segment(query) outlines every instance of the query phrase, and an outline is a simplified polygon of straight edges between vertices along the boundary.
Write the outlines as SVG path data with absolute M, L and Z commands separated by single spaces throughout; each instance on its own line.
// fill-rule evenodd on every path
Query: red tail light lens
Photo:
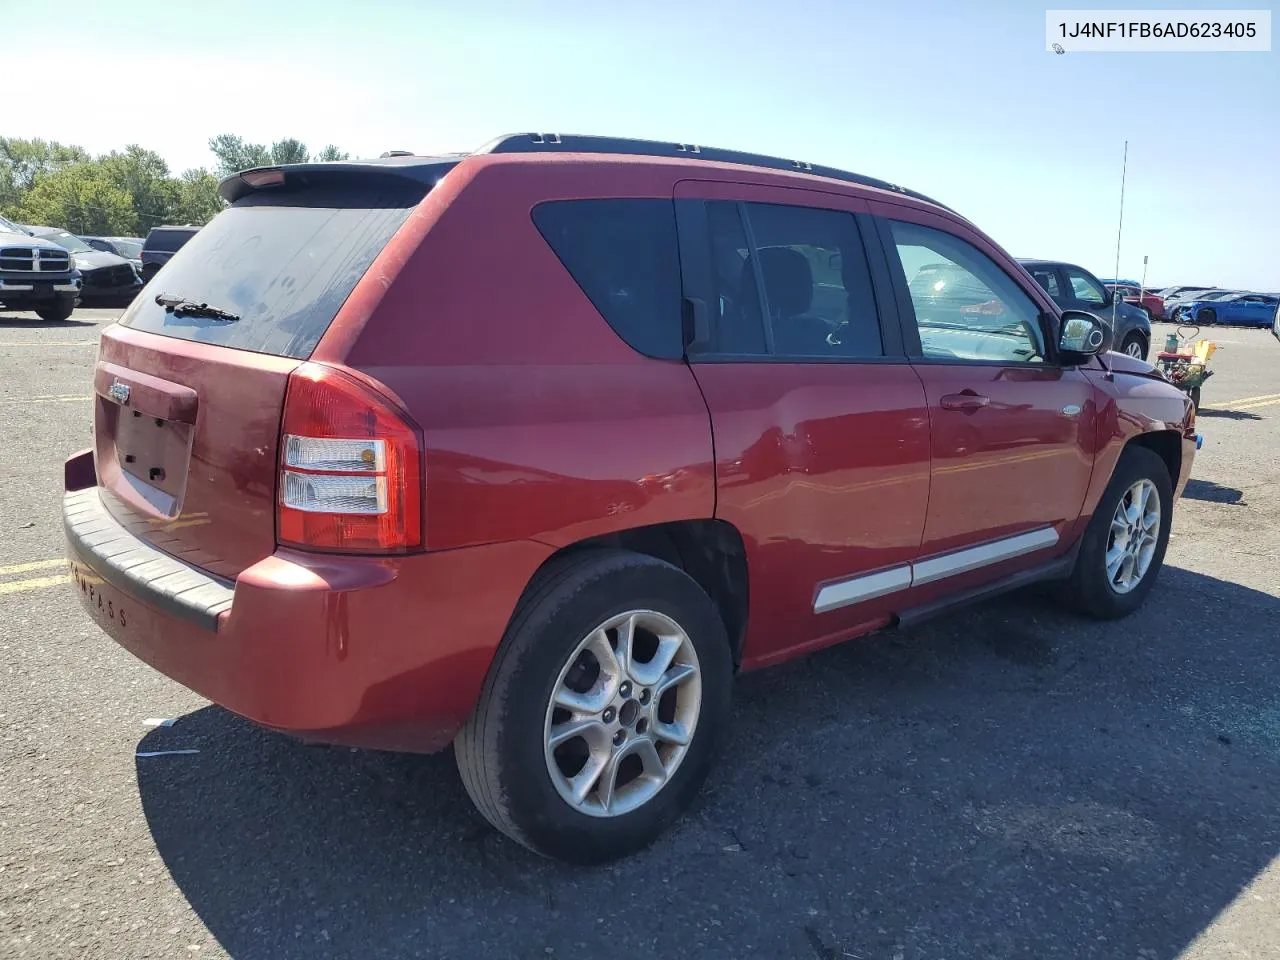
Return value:
M 422 444 L 418 428 L 387 398 L 337 369 L 306 362 L 291 374 L 286 394 L 280 450 L 280 471 L 277 504 L 277 541 L 283 545 L 344 552 L 375 553 L 401 553 L 422 546 Z

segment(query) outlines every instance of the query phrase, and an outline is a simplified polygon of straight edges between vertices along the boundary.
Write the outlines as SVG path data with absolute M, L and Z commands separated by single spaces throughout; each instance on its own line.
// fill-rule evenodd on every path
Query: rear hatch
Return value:
M 103 332 L 95 376 L 96 461 L 103 502 L 120 522 L 155 547 L 229 579 L 275 550 L 275 506 L 281 414 L 290 373 L 307 359 L 362 276 L 427 191 L 427 185 L 410 177 L 349 173 L 293 167 L 285 181 L 262 190 L 223 186 L 235 202 L 190 239 L 131 305 L 118 324 Z

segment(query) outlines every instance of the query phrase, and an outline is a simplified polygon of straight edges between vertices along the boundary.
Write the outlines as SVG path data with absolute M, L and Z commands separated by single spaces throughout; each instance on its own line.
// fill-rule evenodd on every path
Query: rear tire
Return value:
M 729 713 L 733 661 L 724 625 L 711 598 L 682 570 L 652 557 L 615 550 L 591 550 L 553 561 L 531 584 L 511 620 L 471 717 L 455 739 L 455 753 L 463 784 L 480 813 L 502 832 L 540 855 L 581 864 L 599 863 L 635 852 L 653 841 L 680 816 L 703 784 Z M 658 671 L 662 681 L 644 679 L 644 667 L 657 664 L 667 641 L 681 645 Z M 634 657 L 624 655 L 623 626 L 600 630 L 620 618 L 635 632 Z M 676 627 L 661 634 L 635 625 L 641 619 Z M 559 705 L 567 695 L 595 705 L 570 710 Z M 576 723 L 589 728 L 556 744 L 556 736 Z M 662 737 L 665 730 L 688 732 L 684 746 Z M 600 757 L 610 758 L 596 780 L 588 774 Z M 571 797 L 576 781 L 585 784 L 584 799 L 575 804 Z M 693 665 L 692 681 L 671 679 L 676 673 Z M 588 645 L 603 636 L 614 653 L 598 644 Z M 605 781 L 610 768 L 617 778 Z
M 76 303 L 75 299 L 65 299 L 57 302 L 55 306 L 39 308 L 35 311 L 40 318 L 47 322 L 60 322 L 69 319 L 74 311 Z
M 1097 619 L 1109 620 L 1128 616 L 1140 607 L 1154 584 L 1166 551 L 1172 521 L 1172 479 L 1164 462 L 1156 453 L 1144 447 L 1130 445 L 1122 452 L 1111 478 L 1086 529 L 1072 574 L 1066 585 L 1066 597 L 1074 610 Z M 1144 526 L 1142 520 L 1151 521 L 1150 510 L 1136 509 L 1135 489 L 1153 498 L 1159 516 Z M 1137 534 L 1120 528 L 1131 524 Z

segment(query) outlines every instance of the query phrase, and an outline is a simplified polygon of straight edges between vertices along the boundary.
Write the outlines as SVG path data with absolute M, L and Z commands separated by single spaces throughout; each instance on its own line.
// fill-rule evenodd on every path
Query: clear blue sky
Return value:
M 1051 54 L 1044 51 L 1044 4 L 936 4 L 802 0 L 764 5 L 747 0 L 511 3 L 465 0 L 442 3 L 309 0 L 297 14 L 264 2 L 144 2 L 77 5 L 72 18 L 81 41 L 67 42 L 67 20 L 49 17 L 41 4 L 0 0 L 4 74 L 24 66 L 68 87 L 67 107 L 52 109 L 50 96 L 9 97 L 0 120 L 0 134 L 71 141 L 100 152 L 134 141 L 161 152 L 176 170 L 210 164 L 207 137 L 225 131 L 263 142 L 294 135 L 316 148 L 329 141 L 366 157 L 387 149 L 466 150 L 504 132 L 535 130 L 592 133 L 687 141 L 802 158 L 883 177 L 931 194 L 969 217 L 1015 255 L 1075 260 L 1104 277 L 1113 273 L 1122 145 L 1130 139 L 1121 275 L 1139 277 L 1146 253 L 1154 283 L 1209 283 L 1280 291 L 1280 54 Z

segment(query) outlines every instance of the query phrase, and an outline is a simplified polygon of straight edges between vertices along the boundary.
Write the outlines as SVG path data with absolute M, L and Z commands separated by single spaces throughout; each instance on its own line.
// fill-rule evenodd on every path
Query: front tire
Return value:
M 1110 481 L 1086 529 L 1066 593 L 1073 609 L 1098 619 L 1109 620 L 1128 616 L 1141 606 L 1154 583 L 1163 562 L 1172 522 L 1172 479 L 1163 460 L 1150 449 L 1131 445 L 1122 452 Z
M 541 855 L 576 863 L 598 863 L 626 855 L 647 846 L 678 818 L 704 783 L 729 712 L 733 662 L 724 625 L 711 598 L 684 571 L 655 558 L 622 551 L 593 550 L 556 560 L 539 574 L 518 606 L 487 677 L 475 710 L 454 743 L 463 784 L 478 810 L 500 831 Z
M 1121 347 L 1123 353 L 1136 359 L 1146 360 L 1148 352 L 1148 346 L 1147 341 L 1139 334 L 1135 333 L 1131 333 L 1125 337 Z
M 58 301 L 56 305 L 40 308 L 35 311 L 40 318 L 47 322 L 61 322 L 69 319 L 74 311 L 76 303 L 75 299 L 64 299 Z

